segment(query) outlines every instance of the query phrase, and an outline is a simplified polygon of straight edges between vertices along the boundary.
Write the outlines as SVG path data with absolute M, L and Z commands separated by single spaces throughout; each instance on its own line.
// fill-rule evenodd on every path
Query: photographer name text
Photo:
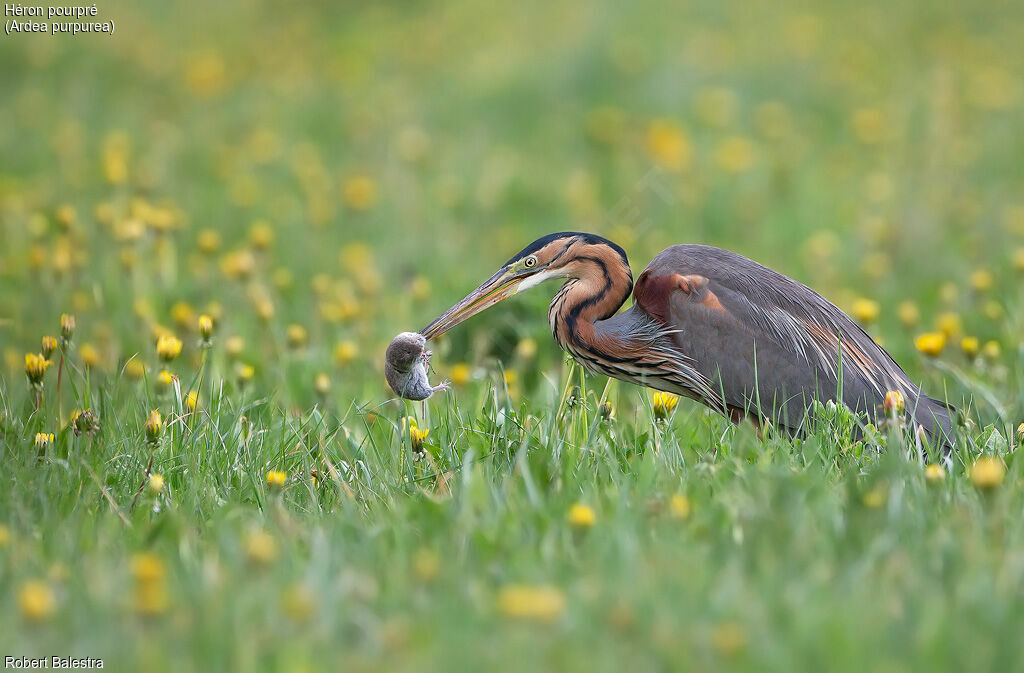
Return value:
M 4 656 L 5 669 L 12 669 L 30 670 L 51 669 L 61 670 L 82 669 L 101 669 L 105 667 L 102 659 L 93 657 L 63 657 L 57 655 L 37 658 L 21 656 Z

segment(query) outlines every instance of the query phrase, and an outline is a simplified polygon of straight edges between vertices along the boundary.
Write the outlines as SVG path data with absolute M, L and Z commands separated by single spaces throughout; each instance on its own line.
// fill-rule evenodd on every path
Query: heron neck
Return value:
M 600 333 L 595 327 L 598 322 L 612 317 L 626 301 L 632 289 L 632 277 L 629 268 L 611 255 L 596 255 L 588 257 L 581 257 L 574 260 L 571 277 L 563 286 L 553 300 L 549 310 L 549 320 L 554 337 L 561 347 L 576 355 L 581 351 L 603 351 L 615 345 L 602 343 L 613 337 Z

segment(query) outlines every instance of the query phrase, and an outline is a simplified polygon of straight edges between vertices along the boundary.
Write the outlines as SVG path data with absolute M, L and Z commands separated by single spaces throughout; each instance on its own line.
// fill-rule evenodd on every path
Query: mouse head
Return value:
M 422 334 L 410 332 L 404 332 L 395 337 L 386 350 L 386 361 L 396 368 L 403 371 L 408 371 L 423 357 L 426 339 Z

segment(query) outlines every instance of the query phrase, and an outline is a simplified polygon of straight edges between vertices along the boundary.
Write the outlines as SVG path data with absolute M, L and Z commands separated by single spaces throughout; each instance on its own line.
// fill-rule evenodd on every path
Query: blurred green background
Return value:
M 449 669 L 453 652 L 489 667 L 700 669 L 914 670 L 913 663 L 973 670 L 1019 668 L 1021 466 L 1011 459 L 1016 424 L 1024 420 L 1024 4 L 1017 2 L 519 2 L 290 3 L 227 0 L 222 2 L 103 2 L 95 20 L 115 22 L 115 34 L 0 36 L 0 434 L 6 485 L 0 504 L 0 653 L 66 651 L 105 656 L 125 670 L 184 670 Z M 959 455 L 941 489 L 926 488 L 920 466 L 893 450 L 882 459 L 840 433 L 764 443 L 683 400 L 671 427 L 651 422 L 650 398 L 630 385 L 611 386 L 615 422 L 590 428 L 605 379 L 589 379 L 584 405 L 560 415 L 572 372 L 548 334 L 546 308 L 554 286 L 519 296 L 454 330 L 435 346 L 435 379 L 452 378 L 456 392 L 425 407 L 394 402 L 382 379 L 383 349 L 396 332 L 422 328 L 533 239 L 562 229 L 600 233 L 627 249 L 635 275 L 668 244 L 700 243 L 733 249 L 808 284 L 854 315 L 932 395 L 966 402 L 978 447 L 1009 465 L 1005 494 L 974 493 Z M 62 312 L 78 321 L 59 400 L 53 364 L 38 411 L 25 378 L 25 355 L 58 330 Z M 428 464 L 411 462 L 405 414 L 431 429 Z M 151 408 L 160 410 L 167 425 L 156 449 L 145 443 L 143 425 Z M 167 486 L 135 498 L 151 452 Z M 154 341 L 172 333 L 185 344 L 180 359 L 161 364 Z M 565 516 L 580 501 L 597 513 L 595 531 Z M 215 320 L 213 348 L 202 349 L 196 320 L 205 313 Z M 71 410 L 98 412 L 102 430 L 80 432 Z M 937 334 L 940 354 L 915 348 L 916 336 Z M 269 469 L 288 473 L 283 491 L 264 479 Z M 39 450 L 36 432 L 57 436 Z
M 729 247 L 812 285 L 849 310 L 857 296 L 877 300 L 886 343 L 904 360 L 913 348 L 896 328 L 899 301 L 918 303 L 925 329 L 946 309 L 965 314 L 969 334 L 996 339 L 1003 332 L 1002 289 L 1016 289 L 1011 256 L 1024 233 L 1021 50 L 1022 13 L 1018 3 L 838 3 L 824 7 L 763 3 L 605 4 L 547 2 L 503 8 L 464 3 L 350 6 L 226 2 L 214 4 L 108 3 L 99 12 L 116 23 L 115 35 L 9 36 L 1 44 L 5 121 L 0 131 L 5 341 L 13 348 L 61 310 L 96 310 L 104 319 L 88 322 L 110 367 L 139 345 L 116 321 L 139 298 L 152 305 L 149 321 L 170 323 L 173 302 L 231 304 L 224 318 L 243 325 L 249 311 L 216 271 L 223 256 L 250 247 L 252 224 L 266 222 L 273 236 L 257 274 L 282 321 L 304 323 L 326 344 L 351 330 L 378 343 L 397 330 L 421 327 L 526 243 L 547 232 L 575 229 L 602 233 L 626 247 L 636 272 L 669 243 L 694 242 Z M 346 325 L 332 309 L 311 314 L 311 281 L 319 274 L 352 286 L 360 324 Z M 502 310 L 512 324 L 547 345 L 540 293 Z M 362 261 L 338 259 L 344 245 L 368 246 L 366 289 L 354 278 Z M 981 269 L 1002 281 L 991 295 L 972 292 L 971 274 Z M 195 241 L 203 230 L 216 231 L 221 243 L 205 260 Z M 64 204 L 75 210 L 75 223 L 63 228 L 54 214 Z M 120 260 L 127 253 L 137 263 L 126 279 Z

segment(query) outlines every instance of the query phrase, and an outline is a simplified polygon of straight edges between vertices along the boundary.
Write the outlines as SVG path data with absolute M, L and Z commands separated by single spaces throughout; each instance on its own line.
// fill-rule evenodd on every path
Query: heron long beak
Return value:
M 429 339 L 437 337 L 464 321 L 516 293 L 520 284 L 528 277 L 508 269 L 502 269 L 421 331 L 422 335 Z

